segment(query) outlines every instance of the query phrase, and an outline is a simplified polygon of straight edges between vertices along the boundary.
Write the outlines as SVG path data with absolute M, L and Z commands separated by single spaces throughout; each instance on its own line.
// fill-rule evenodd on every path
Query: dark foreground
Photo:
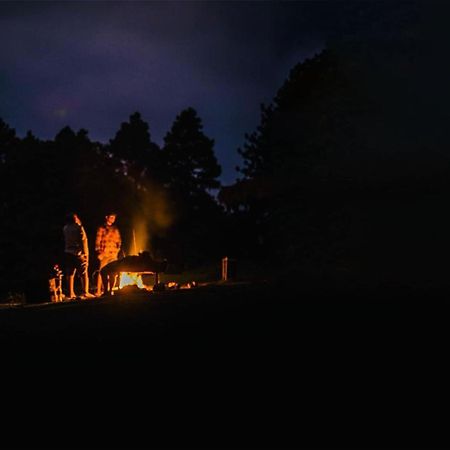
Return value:
M 320 289 L 305 291 L 285 283 L 278 285 L 237 283 L 226 285 L 209 285 L 190 290 L 162 292 L 149 295 L 127 295 L 108 299 L 0 310 L 2 421 L 1 448 L 374 448 L 435 447 L 443 445 L 446 415 L 441 408 L 448 355 L 448 295 L 440 292 L 328 292 Z

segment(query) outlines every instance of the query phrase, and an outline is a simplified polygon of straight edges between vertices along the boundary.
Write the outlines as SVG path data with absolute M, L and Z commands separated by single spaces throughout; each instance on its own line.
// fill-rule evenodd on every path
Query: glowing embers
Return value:
M 142 276 L 140 273 L 136 272 L 121 272 L 119 278 L 119 284 L 118 288 L 121 289 L 127 286 L 136 286 L 140 289 L 152 290 L 151 289 L 151 287 L 147 286 L 143 283 Z

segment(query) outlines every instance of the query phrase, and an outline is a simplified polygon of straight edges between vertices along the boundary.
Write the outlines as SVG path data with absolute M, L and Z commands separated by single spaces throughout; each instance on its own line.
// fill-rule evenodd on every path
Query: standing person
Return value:
M 116 218 L 116 214 L 111 212 L 106 215 L 104 224 L 97 229 L 96 242 L 95 248 L 99 262 L 99 271 L 97 279 L 97 296 L 102 295 L 102 280 L 100 272 L 103 267 L 112 262 L 118 259 L 121 246 L 121 236 L 119 230 L 116 225 L 114 225 Z M 110 287 L 111 291 L 115 280 L 107 280 L 111 285 Z M 108 286 L 103 286 L 104 291 L 108 290 Z
M 83 293 L 82 298 L 90 298 L 95 297 L 89 291 L 88 263 L 89 257 L 88 240 L 83 226 L 77 214 L 73 213 L 69 213 L 66 218 L 66 223 L 63 229 L 65 244 L 65 268 L 68 286 L 68 296 L 70 300 L 76 298 L 74 287 L 75 274 L 77 273 L 81 278 Z

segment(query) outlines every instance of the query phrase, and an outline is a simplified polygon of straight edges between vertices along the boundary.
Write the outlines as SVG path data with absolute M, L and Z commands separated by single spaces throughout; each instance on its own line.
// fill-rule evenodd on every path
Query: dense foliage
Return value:
M 448 233 L 450 218 L 443 208 L 450 194 L 450 157 L 446 151 L 448 138 L 445 134 L 445 105 L 448 90 L 439 82 L 441 97 L 434 95 L 432 109 L 428 93 L 437 89 L 432 82 L 440 79 L 439 73 L 425 72 L 422 63 L 431 62 L 428 49 L 416 28 L 418 23 L 408 19 L 407 25 L 394 29 L 406 17 L 402 16 L 388 24 L 383 16 L 375 32 L 333 41 L 324 50 L 294 67 L 270 104 L 262 107 L 260 125 L 254 133 L 248 135 L 240 153 L 244 159 L 240 179 L 235 185 L 222 188 L 219 197 L 233 217 L 240 216 L 240 224 L 256 224 L 242 227 L 242 242 L 252 243 L 253 253 L 267 256 L 274 268 L 279 267 L 288 276 L 303 276 L 304 282 L 348 283 L 361 286 L 397 285 L 434 285 L 446 283 L 447 255 L 450 248 Z

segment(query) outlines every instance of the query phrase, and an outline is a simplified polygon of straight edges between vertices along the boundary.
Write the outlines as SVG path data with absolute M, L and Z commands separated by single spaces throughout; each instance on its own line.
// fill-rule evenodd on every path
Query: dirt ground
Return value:
M 2 353 L 2 448 L 341 448 L 432 447 L 439 434 L 441 416 L 434 401 L 441 398 L 438 381 L 446 361 L 448 298 L 435 292 L 430 300 L 421 292 L 327 292 L 318 286 L 316 291 L 302 291 L 292 286 L 242 282 L 238 283 L 214 283 L 193 289 L 146 294 L 132 293 L 107 299 L 0 309 L 0 338 Z

